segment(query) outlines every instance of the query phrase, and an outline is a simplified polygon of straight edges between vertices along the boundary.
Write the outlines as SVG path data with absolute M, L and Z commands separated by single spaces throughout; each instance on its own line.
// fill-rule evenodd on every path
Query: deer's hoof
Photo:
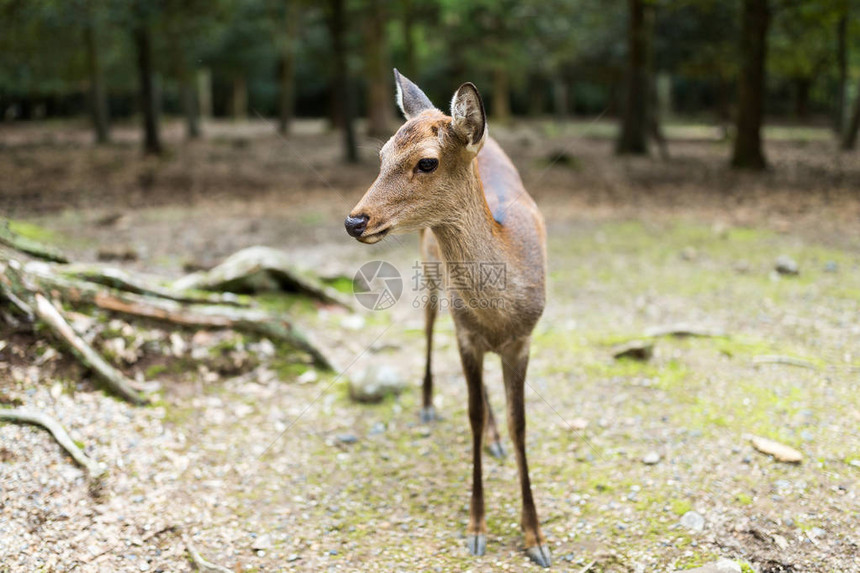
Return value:
M 467 535 L 467 546 L 471 555 L 476 556 L 483 556 L 486 551 L 486 536 L 483 534 L 479 534 L 475 535 Z
M 489 454 L 493 457 L 498 459 L 502 459 L 506 457 L 506 451 L 503 445 L 499 441 L 495 441 L 489 443 L 487 447 Z
M 435 406 L 431 406 L 427 407 L 423 407 L 420 412 L 420 419 L 422 423 L 428 423 L 436 421 L 440 419 L 435 410 Z
M 550 551 L 547 545 L 539 545 L 534 547 L 528 548 L 526 552 L 528 557 L 539 566 L 547 568 L 551 566 L 551 556 Z

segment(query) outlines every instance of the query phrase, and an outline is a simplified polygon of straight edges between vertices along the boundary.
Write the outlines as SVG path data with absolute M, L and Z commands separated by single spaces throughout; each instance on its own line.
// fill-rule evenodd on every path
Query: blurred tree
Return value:
M 365 36 L 365 74 L 368 83 L 367 114 L 368 121 L 367 134 L 373 137 L 386 137 L 391 134 L 392 112 L 392 98 L 393 86 L 391 68 L 388 53 L 387 25 L 388 17 L 388 11 L 385 0 L 367 0 L 364 12 Z
M 823 77 L 833 60 L 833 32 L 839 17 L 839 4 L 842 0 L 819 0 L 815 2 L 804 2 L 776 5 L 772 11 L 772 22 L 768 45 L 767 70 L 772 76 L 787 83 L 792 95 L 793 102 L 792 111 L 797 118 L 805 119 L 809 116 L 811 91 L 816 81 Z
M 98 38 L 98 20 L 100 16 L 100 6 L 93 0 L 89 0 L 84 7 L 84 44 L 86 49 L 90 88 L 90 109 L 97 143 L 103 144 L 109 142 L 109 112 L 104 77 Z
M 860 131 L 860 81 L 858 81 L 857 90 L 852 114 L 849 123 L 846 127 L 841 142 L 841 149 L 845 151 L 852 150 L 855 148 L 858 136 L 858 131 Z
M 345 160 L 350 163 L 358 163 L 358 154 L 353 122 L 354 110 L 353 112 L 352 94 L 349 70 L 348 66 L 346 12 L 345 0 L 329 0 L 328 22 L 330 31 L 334 60 L 334 70 L 332 80 L 333 92 L 336 108 L 339 112 L 342 122 L 344 153 Z
M 280 48 L 280 89 L 278 107 L 278 115 L 279 119 L 278 130 L 282 135 L 288 135 L 294 113 L 295 97 L 295 58 L 298 28 L 301 14 L 298 0 L 286 0 L 285 4 L 283 29 L 278 36 Z
M 615 151 L 620 154 L 647 154 L 648 150 L 650 83 L 650 68 L 651 39 L 653 31 L 653 6 L 649 0 L 628 0 L 629 12 L 628 55 L 628 66 L 625 89 L 625 101 L 621 125 Z
M 164 7 L 162 20 L 168 44 L 169 60 L 172 74 L 179 86 L 179 99 L 186 126 L 186 138 L 191 139 L 200 138 L 200 99 L 195 62 L 198 57 L 199 45 L 214 26 L 211 2 L 204 0 L 162 0 Z
M 848 64 L 847 31 L 848 17 L 849 13 L 847 0 L 842 0 L 840 3 L 838 17 L 836 25 L 836 39 L 837 81 L 834 115 L 833 113 L 834 130 L 838 137 L 842 132 L 845 121 L 845 93 L 847 85 L 848 73 Z
M 150 154 L 160 154 L 162 150 L 159 128 L 159 104 L 154 79 L 152 44 L 152 21 L 155 9 L 154 5 L 141 0 L 137 0 L 132 9 L 132 34 L 136 51 L 139 80 L 139 93 L 144 133 L 144 152 Z
M 765 91 L 765 67 L 767 51 L 767 36 L 770 20 L 770 8 L 767 0 L 743 0 L 740 46 L 741 69 L 738 81 L 738 107 L 734 147 L 731 165 L 735 168 L 760 170 L 766 168 L 766 162 L 762 149 L 761 133 L 763 118 L 763 107 Z

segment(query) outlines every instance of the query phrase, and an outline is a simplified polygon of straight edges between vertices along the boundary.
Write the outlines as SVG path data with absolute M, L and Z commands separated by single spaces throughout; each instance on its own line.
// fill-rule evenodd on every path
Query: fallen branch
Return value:
M 0 222 L 0 243 L 20 252 L 45 260 L 56 262 L 65 263 L 69 261 L 63 253 L 56 249 L 19 235 L 13 232 L 10 228 L 8 219 L 2 219 Z
M 109 311 L 167 322 L 187 327 L 208 328 L 227 328 L 263 336 L 286 342 L 310 354 L 317 367 L 329 370 L 335 370 L 333 363 L 311 338 L 282 317 L 262 310 L 210 305 L 188 305 L 175 301 L 122 292 L 106 287 L 99 288 L 90 283 L 76 281 L 55 275 L 45 263 L 31 262 L 24 266 L 24 271 L 46 291 L 54 292 L 60 297 L 72 303 L 93 305 Z
M 220 294 L 212 293 L 199 293 L 171 290 L 150 285 L 144 280 L 118 268 L 108 266 L 87 264 L 72 264 L 54 267 L 55 271 L 64 276 L 118 289 L 122 291 L 186 303 L 217 304 L 233 306 L 248 306 L 231 293 Z
M 230 569 L 210 562 L 204 559 L 197 550 L 190 538 L 187 534 L 183 533 L 181 537 L 188 553 L 195 565 L 197 569 L 203 573 L 233 573 Z
M 91 479 L 97 479 L 103 476 L 106 471 L 98 463 L 87 456 L 74 442 L 60 423 L 44 413 L 22 409 L 0 409 L 0 420 L 38 425 L 49 431 L 61 447 L 80 465 L 84 468 Z
M 645 330 L 645 336 L 650 337 L 675 336 L 676 337 L 723 337 L 727 336 L 725 332 L 719 329 L 708 328 L 708 327 L 680 323 L 672 325 L 651 327 Z
M 193 273 L 175 281 L 173 287 L 178 290 L 210 290 L 243 293 L 265 290 L 283 290 L 305 294 L 328 304 L 335 304 L 352 310 L 350 302 L 338 291 L 295 267 L 286 253 L 269 247 L 255 246 L 236 252 L 211 270 Z
M 133 383 L 111 365 L 107 363 L 103 357 L 75 332 L 59 311 L 49 300 L 39 293 L 35 293 L 35 312 L 38 318 L 49 327 L 56 337 L 70 349 L 83 364 L 95 372 L 108 386 L 111 390 L 125 399 L 135 404 L 145 404 L 149 401 L 140 395 L 133 387 Z
M 760 355 L 753 358 L 753 363 L 757 365 L 764 364 L 778 364 L 806 368 L 814 370 L 818 370 L 818 366 L 807 360 L 781 355 Z

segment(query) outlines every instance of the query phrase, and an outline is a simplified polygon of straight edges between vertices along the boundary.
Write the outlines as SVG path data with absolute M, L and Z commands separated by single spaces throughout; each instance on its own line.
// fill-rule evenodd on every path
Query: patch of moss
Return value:
M 340 292 L 347 294 L 353 294 L 354 291 L 353 286 L 353 281 L 351 278 L 344 276 L 337 276 L 337 277 L 326 279 L 322 279 L 323 283 L 328 285 Z
M 167 366 L 163 364 L 153 364 L 146 369 L 144 373 L 146 379 L 154 379 L 159 377 L 159 376 L 167 371 Z
M 690 501 L 681 499 L 672 499 L 669 504 L 670 510 L 676 515 L 681 516 L 692 510 L 692 505 Z
M 48 243 L 55 242 L 58 238 L 57 233 L 53 231 L 32 223 L 18 220 L 9 220 L 9 229 L 14 233 L 25 238 L 42 243 Z

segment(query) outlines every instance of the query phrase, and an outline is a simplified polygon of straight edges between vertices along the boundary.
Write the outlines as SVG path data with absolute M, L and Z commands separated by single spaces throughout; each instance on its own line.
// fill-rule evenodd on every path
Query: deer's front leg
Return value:
M 522 500 L 522 519 L 521 523 L 525 538 L 526 555 L 540 566 L 549 567 L 551 563 L 551 555 L 544 536 L 541 531 L 531 488 L 525 449 L 525 434 L 526 424 L 524 398 L 524 388 L 529 356 L 529 339 L 524 339 L 509 345 L 502 354 L 503 371 L 507 402 L 508 426 L 518 466 Z
M 459 346 L 461 359 L 468 390 L 468 410 L 472 434 L 473 466 L 473 478 L 469 525 L 466 533 L 468 549 L 472 555 L 484 555 L 486 548 L 486 527 L 482 475 L 482 443 L 486 415 L 484 393 L 482 381 L 483 357 L 483 352 L 477 350 L 467 343 L 461 342 Z

